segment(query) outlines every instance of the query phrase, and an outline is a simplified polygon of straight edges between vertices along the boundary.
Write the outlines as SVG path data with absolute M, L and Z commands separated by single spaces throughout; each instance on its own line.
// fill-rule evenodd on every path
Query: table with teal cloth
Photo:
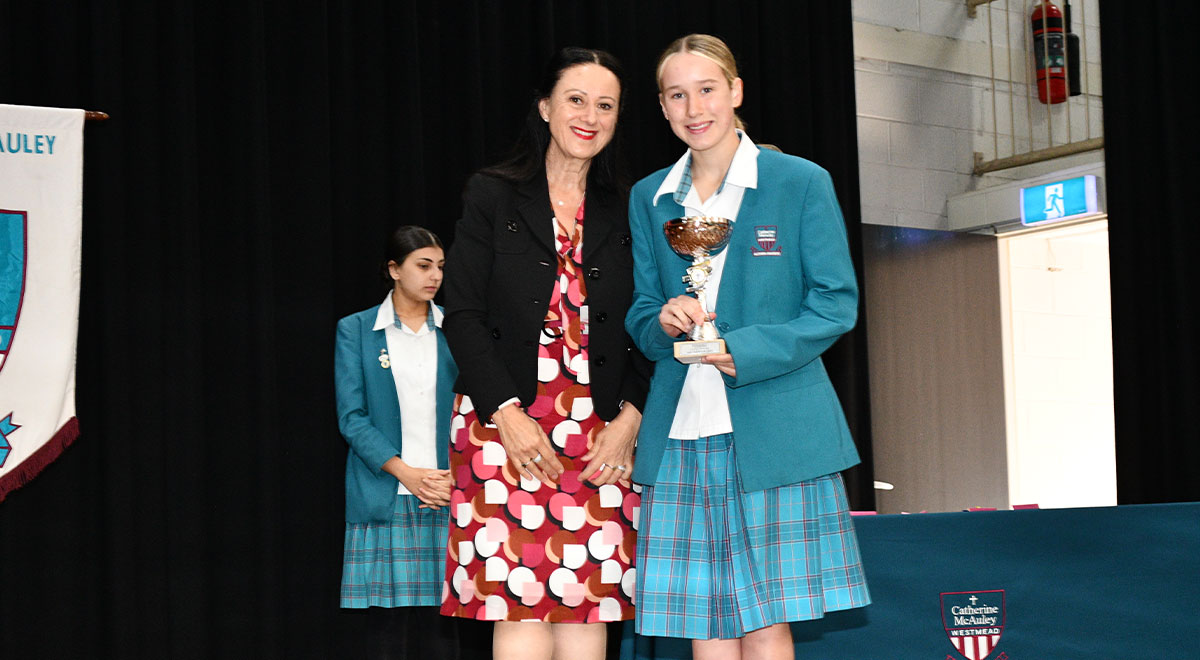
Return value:
M 951 642 L 947 629 L 955 623 L 943 617 L 943 594 L 978 595 L 1001 606 L 999 639 L 985 657 L 1000 660 L 1131 659 L 1169 657 L 1200 658 L 1200 502 L 1094 508 L 856 516 L 855 520 L 873 604 L 864 609 L 830 613 L 820 621 L 792 624 L 797 660 L 958 660 L 965 657 Z M 621 650 L 622 660 L 683 660 L 692 658 L 688 640 L 634 636 L 632 623 L 626 625 Z

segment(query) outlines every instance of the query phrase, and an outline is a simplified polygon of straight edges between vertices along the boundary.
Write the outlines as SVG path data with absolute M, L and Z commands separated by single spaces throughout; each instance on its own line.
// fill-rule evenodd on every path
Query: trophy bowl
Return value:
M 726 246 L 732 233 L 732 222 L 726 218 L 710 216 L 691 216 L 672 219 L 663 224 L 663 230 L 669 246 L 682 257 L 702 260 L 712 253 L 718 252 Z

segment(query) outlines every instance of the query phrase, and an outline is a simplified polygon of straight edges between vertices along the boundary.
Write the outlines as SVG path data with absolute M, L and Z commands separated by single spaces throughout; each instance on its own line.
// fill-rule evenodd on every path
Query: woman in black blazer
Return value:
M 602 51 L 567 47 L 551 60 L 513 159 L 472 176 L 463 195 L 464 208 L 446 264 L 444 333 L 460 370 L 455 415 L 451 425 L 453 494 L 443 614 L 497 621 L 494 636 L 495 657 L 603 657 L 606 622 L 632 619 L 633 547 L 639 501 L 630 484 L 635 439 L 648 384 L 649 363 L 635 350 L 623 326 L 633 287 L 626 190 L 618 181 L 612 145 L 622 91 L 617 61 Z

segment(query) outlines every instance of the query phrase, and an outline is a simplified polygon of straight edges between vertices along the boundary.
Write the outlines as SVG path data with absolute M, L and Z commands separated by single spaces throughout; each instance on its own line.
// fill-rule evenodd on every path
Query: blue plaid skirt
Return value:
M 420 501 L 416 496 L 398 494 L 392 518 L 389 522 L 349 523 L 345 527 L 343 574 L 341 588 L 341 608 L 427 606 L 438 606 L 441 602 L 449 518 L 446 506 L 438 510 L 419 509 Z
M 830 611 L 862 607 L 870 602 L 842 478 L 839 473 L 763 491 L 743 492 L 737 473 L 732 433 L 693 440 L 669 440 L 655 485 L 643 490 L 637 546 L 636 629 L 642 635 L 697 639 L 731 639 L 773 624 L 816 619 Z

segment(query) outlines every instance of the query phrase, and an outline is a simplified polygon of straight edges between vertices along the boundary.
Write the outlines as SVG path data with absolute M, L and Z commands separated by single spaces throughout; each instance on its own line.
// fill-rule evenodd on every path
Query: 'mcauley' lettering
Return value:
M 4 139 L 0 139 L 0 153 L 17 153 L 53 155 L 55 135 L 33 135 L 25 133 L 14 133 L 10 132 L 5 134 Z

